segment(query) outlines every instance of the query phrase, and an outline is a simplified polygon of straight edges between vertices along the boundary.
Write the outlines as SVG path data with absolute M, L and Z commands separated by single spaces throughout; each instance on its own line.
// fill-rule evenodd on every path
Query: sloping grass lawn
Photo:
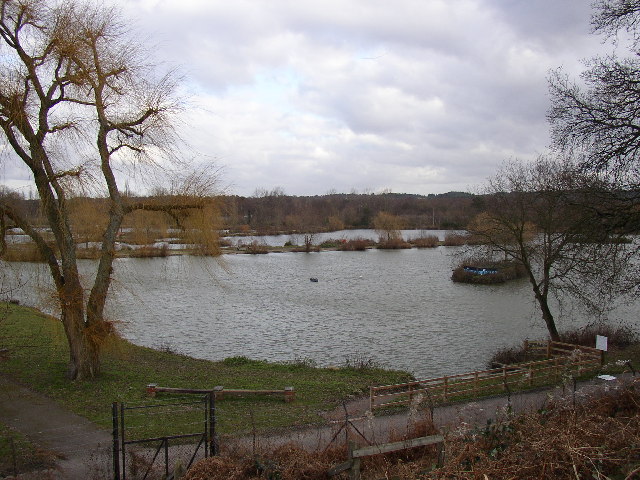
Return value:
M 258 431 L 316 423 L 320 420 L 319 413 L 336 407 L 344 398 L 368 392 L 369 385 L 390 384 L 411 380 L 409 373 L 375 368 L 316 368 L 303 362 L 296 364 L 272 363 L 239 357 L 213 362 L 138 346 L 115 337 L 104 348 L 101 374 L 94 381 L 72 382 L 64 378 L 69 354 L 61 322 L 34 309 L 0 302 L 0 372 L 54 399 L 71 410 L 107 428 L 112 426 L 111 408 L 112 402 L 124 402 L 127 406 L 163 402 L 176 402 L 180 398 L 169 394 L 160 394 L 156 400 L 148 398 L 144 387 L 151 382 L 166 387 L 211 389 L 218 384 L 228 389 L 282 389 L 286 386 L 294 386 L 297 400 L 286 404 L 281 397 L 254 396 L 250 397 L 228 397 L 216 403 L 219 433 L 244 433 L 254 428 Z M 165 420 L 160 414 L 155 421 L 151 415 L 140 420 L 142 434 L 158 433 Z

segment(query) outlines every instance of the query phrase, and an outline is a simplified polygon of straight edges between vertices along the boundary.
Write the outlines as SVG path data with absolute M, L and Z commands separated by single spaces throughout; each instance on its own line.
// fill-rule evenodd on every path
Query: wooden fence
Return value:
M 345 471 L 349 471 L 349 480 L 361 480 L 360 467 L 361 458 L 369 456 L 382 454 L 424 446 L 437 444 L 437 466 L 441 466 L 444 461 L 444 452 L 443 447 L 445 438 L 441 435 L 432 435 L 430 436 L 422 437 L 401 441 L 377 445 L 372 445 L 356 449 L 354 442 L 349 442 L 348 447 L 348 460 L 345 462 L 330 469 L 327 473 L 329 477 L 337 475 Z
M 533 356 L 543 357 L 544 359 L 510 365 L 505 365 L 499 368 L 415 381 L 401 384 L 370 387 L 370 410 L 411 404 L 420 395 L 421 401 L 432 404 L 448 402 L 509 391 L 512 387 L 521 388 L 547 384 L 554 381 L 558 381 L 565 375 L 577 376 L 600 367 L 603 361 L 603 352 L 594 348 L 555 342 L 525 342 L 525 349 Z

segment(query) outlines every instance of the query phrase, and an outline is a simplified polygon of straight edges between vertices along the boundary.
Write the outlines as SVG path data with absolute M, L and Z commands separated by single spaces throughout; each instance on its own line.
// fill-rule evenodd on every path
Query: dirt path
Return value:
M 52 400 L 17 384 L 8 378 L 0 375 L 0 421 L 26 436 L 33 442 L 44 449 L 54 452 L 60 457 L 56 471 L 36 472 L 19 476 L 20 479 L 102 479 L 111 477 L 111 434 L 88 420 L 65 409 Z

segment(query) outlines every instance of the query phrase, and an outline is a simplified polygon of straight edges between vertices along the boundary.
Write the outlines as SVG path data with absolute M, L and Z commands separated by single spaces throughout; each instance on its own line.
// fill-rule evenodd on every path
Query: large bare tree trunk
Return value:
M 98 374 L 100 369 L 99 350 L 99 331 L 95 338 L 91 333 L 91 327 L 87 325 L 83 312 L 82 305 L 72 301 L 69 305 L 62 306 L 62 319 L 68 341 L 70 358 L 67 373 L 67 378 L 74 380 L 82 380 L 92 378 Z
M 542 313 L 543 321 L 544 319 L 551 340 L 556 341 L 560 341 L 560 336 L 556 326 L 555 321 L 548 304 L 547 298 L 542 295 L 534 290 L 536 299 L 541 309 Z

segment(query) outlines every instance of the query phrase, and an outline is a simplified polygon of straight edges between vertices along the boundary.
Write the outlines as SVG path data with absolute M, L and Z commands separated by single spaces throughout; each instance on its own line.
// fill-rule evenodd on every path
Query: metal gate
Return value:
M 187 445 L 193 450 L 187 463 L 185 469 L 190 467 L 202 449 L 205 458 L 217 454 L 218 450 L 215 431 L 215 403 L 214 394 L 210 393 L 196 400 L 186 400 L 178 402 L 131 406 L 116 402 L 112 406 L 113 430 L 113 467 L 115 480 L 127 480 L 127 465 L 137 478 L 147 479 L 160 456 L 164 466 L 164 478 L 171 478 L 170 466 L 177 464 L 178 459 L 183 460 L 182 454 L 176 452 L 177 447 Z M 140 452 L 152 458 L 132 467 L 132 461 L 138 458 Z M 136 435 L 136 429 L 147 432 L 143 435 Z M 134 450 L 132 446 L 140 447 Z

